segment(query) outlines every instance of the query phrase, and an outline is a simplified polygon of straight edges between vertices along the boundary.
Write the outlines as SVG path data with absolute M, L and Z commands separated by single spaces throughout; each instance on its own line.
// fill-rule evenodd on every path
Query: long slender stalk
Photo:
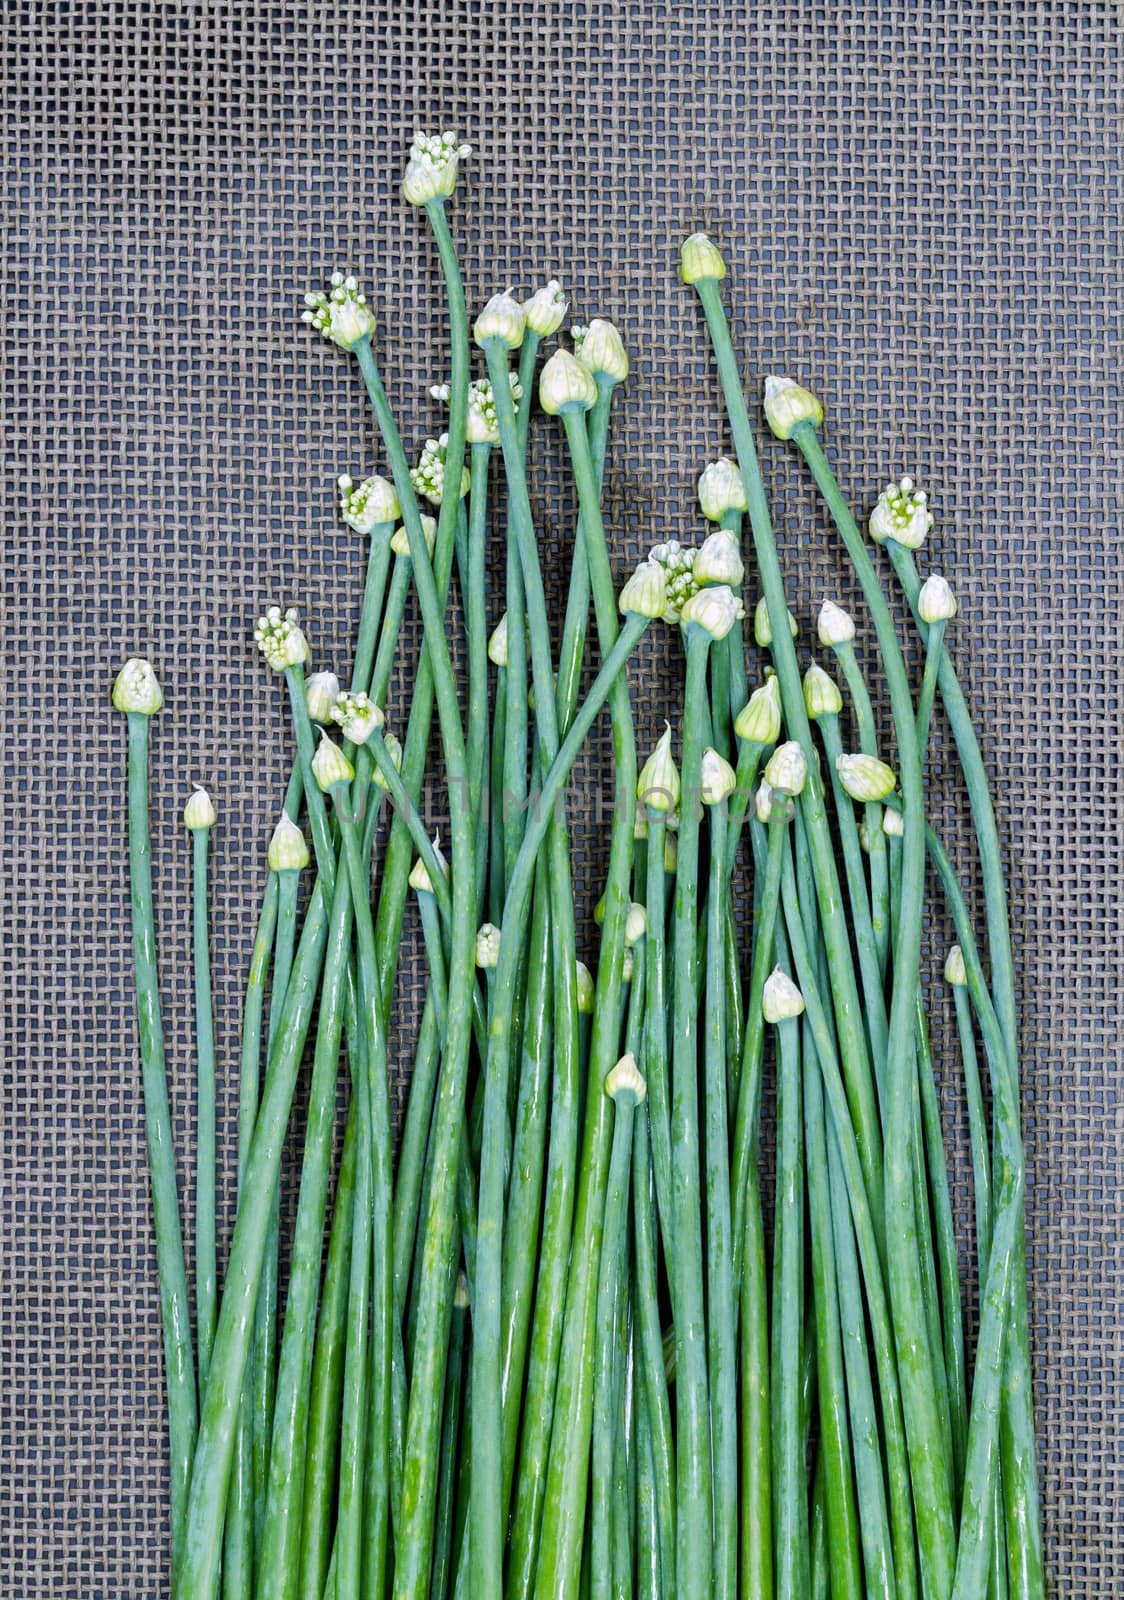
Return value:
M 215 1232 L 215 1058 L 208 902 L 208 860 L 210 827 L 192 829 L 193 863 L 193 957 L 196 1027 L 197 1099 L 196 1233 L 195 1237 L 197 1354 L 200 1390 L 205 1390 L 217 1313 L 217 1278 Z
M 156 1240 L 170 1437 L 173 1559 L 179 1560 L 185 1544 L 188 1496 L 197 1428 L 196 1380 L 191 1337 L 191 1316 L 178 1203 L 156 956 L 149 829 L 149 715 L 138 712 L 128 712 L 129 853 L 134 965 L 147 1140 Z
M 778 1258 L 777 1297 L 774 1307 L 775 1393 L 774 1517 L 776 1593 L 779 1600 L 796 1600 L 803 1595 L 808 1569 L 808 1529 L 805 1491 L 804 1438 L 800 1420 L 799 1362 L 800 1358 L 804 1270 L 803 1143 L 801 1135 L 800 1023 L 794 1016 L 778 1023 L 778 1134 L 777 1185 Z

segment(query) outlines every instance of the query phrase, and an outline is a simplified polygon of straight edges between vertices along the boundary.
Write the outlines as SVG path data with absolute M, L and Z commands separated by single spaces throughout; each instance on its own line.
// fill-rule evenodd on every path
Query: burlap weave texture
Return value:
M 216 991 L 226 1110 L 233 1109 L 232 1053 L 264 854 L 289 758 L 283 699 L 251 650 L 252 618 L 273 598 L 301 605 L 320 665 L 336 664 L 355 625 L 363 550 L 335 515 L 334 477 L 381 464 L 353 366 L 300 327 L 298 295 L 343 263 L 360 273 L 380 312 L 379 350 L 407 440 L 417 445 L 440 420 L 426 388 L 446 375 L 436 251 L 397 193 L 404 146 L 416 126 L 460 127 L 476 148 L 451 211 L 472 307 L 496 289 L 561 275 L 580 317 L 613 316 L 634 352 L 634 374 L 615 421 L 607 495 L 618 570 L 658 537 L 698 538 L 693 478 L 726 440 L 698 307 L 674 275 L 680 237 L 705 225 L 728 254 L 733 327 L 752 396 L 769 370 L 798 374 L 825 399 L 827 445 L 860 512 L 890 474 L 908 470 L 929 489 L 937 521 L 932 557 L 963 599 L 952 635 L 995 779 L 1010 864 L 1024 1053 L 1031 1295 L 1047 1552 L 1056 1594 L 1107 1598 L 1124 1580 L 1120 1203 L 1124 1107 L 1118 1088 L 1124 903 L 1121 779 L 1121 115 L 1120 15 L 1104 3 L 720 4 L 331 5 L 13 0 L 4 9 L 4 355 L 5 869 L 0 1353 L 0 1594 L 99 1597 L 166 1594 L 166 1482 L 159 1325 L 128 952 L 121 720 L 107 709 L 113 672 L 127 653 L 151 654 L 169 700 L 153 735 L 157 905 L 175 1115 L 184 1151 L 191 1128 L 189 856 L 178 814 L 191 779 L 216 793 Z M 762 448 L 795 605 L 807 632 L 821 596 L 854 600 L 835 539 L 797 462 L 770 440 Z M 676 703 L 677 648 L 660 642 L 643 652 L 642 736 Z M 575 837 L 587 908 L 602 831 L 590 774 L 608 758 L 604 739 L 583 770 Z M 572 521 L 566 500 L 540 494 L 543 558 L 557 593 Z M 968 864 L 963 808 L 938 746 L 933 774 L 938 817 Z M 416 960 L 402 989 L 406 1014 L 421 992 Z

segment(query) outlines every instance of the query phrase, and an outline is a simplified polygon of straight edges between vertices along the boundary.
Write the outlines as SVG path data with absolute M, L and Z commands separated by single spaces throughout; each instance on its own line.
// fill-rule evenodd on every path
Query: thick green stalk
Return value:
M 453 1551 L 458 1450 L 461 1416 L 462 1382 L 469 1296 L 467 1283 L 460 1282 L 454 1297 L 445 1381 L 440 1456 L 441 1461 L 430 1591 L 433 1600 L 444 1600 L 448 1593 Z
M 792 433 L 828 506 L 863 589 L 877 635 L 895 725 L 904 808 L 901 911 L 893 955 L 893 979 L 887 1062 L 887 1161 L 885 1182 L 887 1255 L 898 1362 L 914 1493 L 923 1584 L 932 1600 L 949 1600 L 957 1555 L 951 1490 L 952 1474 L 941 1430 L 925 1317 L 910 1156 L 912 1145 L 912 1086 L 915 1081 L 915 1006 L 919 967 L 925 855 L 923 780 L 912 697 L 894 622 L 865 543 L 828 464 L 814 426 L 802 422 Z
M 727 1100 L 725 935 L 729 896 L 724 801 L 707 807 L 710 824 L 710 867 L 708 895 L 704 1049 L 705 1070 L 706 1234 L 708 1337 L 714 1496 L 714 1600 L 736 1600 L 738 1541 L 737 1340 L 733 1271 L 729 1117 Z
M 889 884 L 888 852 L 882 826 L 882 807 L 876 802 L 865 805 L 865 818 L 870 849 L 871 921 L 879 957 L 879 968 L 884 980 L 888 967 L 891 927 L 891 908 Z M 859 737 L 859 748 L 863 753 L 877 757 L 879 748 L 873 709 L 864 677 L 851 640 L 835 646 L 835 651 L 851 695 Z
M 391 575 L 384 619 L 370 680 L 369 695 L 376 705 L 384 707 L 389 686 L 401 625 L 412 584 L 411 560 L 408 554 L 396 555 Z
M 223 1520 L 239 1409 L 275 1187 L 296 1079 L 317 994 L 327 931 L 328 918 L 322 881 L 314 891 L 304 924 L 278 1034 L 272 1049 L 245 1173 L 243 1196 L 235 1226 L 192 1472 L 185 1542 L 177 1576 L 176 1600 L 215 1600 Z
M 170 1436 L 173 1550 L 176 1560 L 183 1552 L 197 1422 L 196 1380 L 192 1349 L 191 1320 L 177 1192 L 156 957 L 149 828 L 148 754 L 150 718 L 143 713 L 128 713 L 129 852 L 134 965 L 147 1140 L 159 1278 Z
M 488 673 L 486 603 L 486 553 L 488 470 L 491 448 L 487 443 L 474 443 L 471 448 L 471 482 L 468 529 L 468 581 L 465 593 L 466 631 L 469 672 L 466 747 L 471 803 L 474 814 L 479 815 L 488 751 Z
M 776 1593 L 779 1600 L 802 1600 L 808 1569 L 808 1526 L 805 1487 L 805 1445 L 800 1413 L 800 1364 L 804 1277 L 804 1171 L 801 1129 L 800 1022 L 790 1017 L 777 1025 L 778 1085 L 777 1188 L 777 1292 L 773 1314 L 775 1362 L 774 1507 Z
M 662 1571 L 653 1455 L 651 1443 L 647 1396 L 644 1386 L 639 1384 L 637 1398 L 637 1547 L 636 1600 L 662 1600 Z
M 660 1220 L 667 1243 L 669 1259 L 673 1259 L 669 1246 L 673 1235 L 670 1094 L 668 1063 L 668 999 L 666 989 L 666 883 L 664 865 L 667 832 L 665 812 L 648 807 L 647 874 L 647 919 L 649 1004 L 647 1008 L 644 1062 L 648 1091 L 648 1118 L 651 1134 L 651 1150 Z
M 376 525 L 372 528 L 351 684 L 352 692 L 369 692 L 377 647 L 380 637 L 380 623 L 391 555 L 390 542 L 393 532 L 393 523 Z
M 788 736 L 800 743 L 810 770 L 799 805 L 809 831 L 820 910 L 831 973 L 831 986 L 848 1093 L 877 1235 L 882 1246 L 885 1235 L 883 1213 L 882 1142 L 870 1065 L 832 841 L 824 810 L 822 784 L 818 776 L 795 650 L 789 628 L 783 581 L 766 496 L 730 335 L 716 280 L 702 280 L 696 284 L 709 328 L 740 470 L 746 489 L 755 552 L 768 610 L 774 656 Z
M 917 707 L 917 738 L 919 747 L 923 755 L 926 749 L 937 687 L 939 669 L 947 623 L 942 619 L 929 625 L 926 646 L 923 679 Z
M 657 1559 L 668 1597 L 673 1592 L 675 1568 L 675 1452 L 666 1371 L 663 1356 L 658 1274 L 658 1250 L 651 1151 L 649 1116 L 641 1111 L 634 1123 L 633 1198 L 636 1326 L 641 1369 L 638 1393 L 648 1435 L 647 1444 L 656 1529 Z M 650 987 L 646 1012 L 649 1020 L 654 999 Z M 652 952 L 649 934 L 647 964 L 651 966 Z M 644 1469 L 644 1446 L 642 1442 L 640 1464 Z
M 571 574 L 559 658 L 557 681 L 557 699 L 560 728 L 565 731 L 576 707 L 588 620 L 590 597 L 590 579 L 583 522 L 580 513 L 572 548 Z M 607 375 L 600 373 L 595 376 L 597 398 L 589 414 L 588 433 L 595 482 L 599 494 L 602 487 L 611 405 L 615 385 Z
M 196 1310 L 199 1389 L 205 1391 L 217 1313 L 217 1280 L 215 1230 L 215 1057 L 208 907 L 208 856 L 210 827 L 193 829 L 193 952 L 197 1056 L 197 1159 L 196 1182 Z
M 769 1325 L 764 1233 L 757 1170 L 751 1174 L 744 1209 L 743 1268 L 740 1305 L 741 1373 L 740 1417 L 741 1427 L 741 1529 L 740 1548 L 743 1594 L 751 1600 L 773 1600 L 772 1470 L 770 1428 L 771 1407 L 770 1394 Z
M 1005 1378 L 1000 1438 L 1012 1595 L 1015 1600 L 1042 1600 L 1045 1592 L 1026 1296 L 1025 1229 L 1022 1229 L 1013 1267 L 1009 1369 Z M 980 854 L 994 998 L 1017 1093 L 1019 1066 L 1014 973 L 1009 918 L 998 831 L 981 750 L 954 664 L 943 650 L 938 671 L 938 683 L 968 789 Z M 916 612 L 921 585 L 911 552 L 891 540 L 886 547 L 923 639 L 928 635 Z

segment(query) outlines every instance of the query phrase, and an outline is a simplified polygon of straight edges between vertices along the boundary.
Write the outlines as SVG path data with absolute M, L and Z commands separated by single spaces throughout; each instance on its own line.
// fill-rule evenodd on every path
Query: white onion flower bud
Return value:
M 890 482 L 882 492 L 870 516 L 868 527 L 872 539 L 879 543 L 893 541 L 910 550 L 916 550 L 922 545 L 933 524 L 933 517 L 928 508 L 926 493 L 915 489 L 913 479 L 904 475 L 897 483 Z
M 576 963 L 576 972 L 575 976 L 577 1008 L 579 1014 L 589 1014 L 593 1012 L 595 1000 L 595 987 L 593 978 L 587 965 L 579 959 Z
M 268 867 L 274 872 L 303 870 L 310 863 L 310 852 L 302 830 L 283 812 L 271 838 L 267 852 Z
M 409 885 L 420 893 L 424 892 L 433 893 L 433 884 L 428 870 L 420 855 L 415 861 L 408 878 Z M 448 865 L 438 846 L 438 842 L 435 836 L 434 843 L 434 852 L 438 866 L 447 881 L 448 875 Z
M 341 515 L 344 521 L 359 534 L 368 535 L 378 526 L 393 523 L 400 514 L 399 502 L 393 483 L 379 475 L 374 475 L 356 486 L 350 476 L 344 475 L 338 479 Z
M 633 1054 L 629 1052 L 622 1056 L 606 1076 L 604 1088 L 607 1095 L 616 1103 L 626 1103 L 636 1107 L 646 1098 L 647 1085 Z
M 855 636 L 855 626 L 852 618 L 848 612 L 830 600 L 825 600 L 821 607 L 817 624 L 817 632 L 820 643 L 826 647 L 834 649 L 853 640 Z
M 619 612 L 655 619 L 665 616 L 667 604 L 667 582 L 664 570 L 658 563 L 649 559 L 641 562 L 622 587 L 618 600 Z
M 365 692 L 348 693 L 339 696 L 333 708 L 333 719 L 341 728 L 347 740 L 357 746 L 365 744 L 374 732 L 382 729 L 385 722 L 384 713 Z
M 522 304 L 526 326 L 540 338 L 549 337 L 557 331 L 566 315 L 568 304 L 558 280 L 552 279 L 541 287 Z
M 737 620 L 744 616 L 744 605 L 728 585 L 716 585 L 699 590 L 686 601 L 681 610 L 681 621 L 684 626 L 697 626 L 710 635 L 712 640 L 717 641 L 727 637 Z
M 766 1021 L 775 1025 L 798 1017 L 805 1011 L 805 1002 L 799 990 L 791 978 L 778 967 L 771 974 L 765 983 L 762 998 L 762 1012 Z
M 842 695 L 835 681 L 817 664 L 813 662 L 806 671 L 803 681 L 803 696 L 808 717 L 813 721 L 825 715 L 837 715 L 842 709 Z
M 732 766 L 713 748 L 707 747 L 702 754 L 700 772 L 700 797 L 704 805 L 713 806 L 722 804 L 737 785 L 736 775 Z
M 423 513 L 419 520 L 429 556 L 432 561 L 436 541 L 437 523 L 435 518 Z M 391 550 L 397 555 L 408 558 L 410 554 L 409 534 L 405 526 L 401 526 L 393 533 L 390 543 Z
M 635 965 L 635 961 L 632 949 L 626 945 L 623 953 L 622 966 L 622 981 L 627 984 L 633 980 Z
M 672 812 L 678 803 L 681 790 L 680 778 L 671 751 L 671 723 L 665 723 L 665 731 L 640 771 L 637 791 L 639 800 L 650 810 L 665 813 Z
M 960 945 L 954 943 L 949 950 L 944 967 L 944 978 L 952 987 L 963 987 L 967 985 L 967 977 L 965 959 Z
M 340 686 L 338 678 L 333 672 L 323 671 L 310 675 L 305 681 L 305 696 L 310 720 L 321 725 L 326 725 L 334 720 L 334 709 L 340 694 Z
M 478 378 L 468 386 L 468 404 L 466 428 L 466 437 L 469 444 L 498 444 L 500 437 L 498 418 L 493 387 L 489 378 Z M 512 399 L 517 409 L 524 392 L 516 371 L 509 371 L 508 380 Z
M 471 154 L 471 146 L 461 142 L 455 131 L 445 131 L 438 134 L 416 133 L 411 144 L 402 184 L 402 192 L 407 203 L 420 207 L 438 200 L 442 201 L 453 193 L 456 183 L 459 161 Z
M 864 803 L 873 803 L 883 799 L 892 792 L 896 784 L 896 775 L 890 767 L 875 757 L 861 753 L 851 754 L 840 754 L 836 759 L 836 769 L 843 788 L 852 799 Z
M 319 745 L 312 761 L 313 773 L 321 790 L 327 793 L 336 787 L 350 782 L 354 775 L 354 769 L 339 746 L 334 743 L 326 734 L 322 734 Z
M 624 382 L 630 373 L 629 359 L 620 332 L 613 323 L 601 318 L 594 318 L 585 329 L 576 353 L 579 361 L 594 376 L 604 376 L 616 385 Z
M 120 712 L 152 715 L 159 712 L 164 702 L 163 692 L 150 663 L 145 658 L 129 658 L 118 672 L 112 693 L 112 704 Z
M 433 504 L 439 506 L 442 502 L 445 490 L 446 462 L 449 437 L 446 432 L 437 439 L 428 439 L 423 447 L 417 466 L 411 469 L 410 476 L 416 490 Z M 469 492 L 471 477 L 468 467 L 462 467 L 460 494 L 462 498 Z
M 778 439 L 787 440 L 797 426 L 803 423 L 810 423 L 817 429 L 823 421 L 823 406 L 814 394 L 787 377 L 769 376 L 765 380 L 764 411 L 769 427 Z
M 754 613 L 754 634 L 757 645 L 763 649 L 772 645 L 773 637 L 767 601 L 764 596 L 759 600 Z M 794 640 L 798 635 L 798 625 L 793 614 L 787 611 L 790 635 Z
M 707 520 L 718 522 L 730 511 L 743 512 L 747 510 L 747 498 L 743 480 L 736 461 L 723 457 L 707 465 L 700 476 L 697 487 L 699 503 L 703 515 Z
M 506 610 L 488 639 L 488 655 L 490 660 L 495 666 L 506 668 L 508 661 L 508 618 Z
M 749 700 L 737 715 L 734 724 L 734 732 L 741 739 L 764 746 L 775 744 L 780 735 L 782 724 L 782 711 L 779 682 L 775 675 L 770 675 L 762 685 L 754 691 Z
M 475 944 L 475 963 L 477 967 L 486 970 L 494 969 L 499 962 L 501 930 L 491 922 L 485 922 L 478 928 Z
M 939 621 L 947 622 L 957 615 L 958 603 L 950 586 L 941 574 L 933 573 L 925 580 L 918 595 L 917 608 L 922 621 L 929 625 Z
M 539 389 L 540 403 L 544 412 L 555 416 L 570 406 L 585 410 L 591 409 L 597 398 L 597 389 L 592 375 L 586 366 L 566 350 L 557 350 L 546 363 L 540 376 Z
M 693 575 L 694 554 L 684 549 L 677 540 L 670 540 L 652 547 L 648 559 L 663 568 L 666 582 L 666 602 L 662 615 L 664 620 L 670 624 L 678 623 L 681 619 L 682 606 L 697 589 Z
M 383 736 L 383 746 L 395 771 L 400 773 L 403 762 L 403 750 L 400 742 L 392 732 L 384 731 Z M 386 779 L 377 765 L 372 772 L 372 782 L 380 789 L 387 791 L 389 787 Z
M 764 825 L 776 820 L 790 821 L 794 818 L 795 810 L 792 800 L 778 791 L 773 790 L 767 782 L 763 781 L 759 786 L 755 796 L 755 811 L 758 821 Z
M 309 650 L 306 638 L 298 625 L 298 612 L 294 607 L 282 612 L 279 606 L 272 606 L 259 619 L 255 629 L 255 639 L 266 662 L 274 671 L 282 671 L 302 664 L 308 660 Z
M 740 542 L 733 532 L 719 528 L 709 536 L 694 556 L 692 574 L 695 583 L 700 587 L 716 584 L 722 584 L 735 588 L 739 587 L 744 576 L 744 566 L 740 551 Z
M 216 822 L 216 811 L 208 791 L 200 786 L 195 786 L 184 808 L 183 819 L 186 828 L 193 832 L 204 829 L 209 829 Z
M 646 936 L 647 926 L 646 908 L 638 902 L 630 902 L 626 915 L 625 934 L 625 940 L 628 945 L 633 945 Z
M 882 827 L 884 834 L 888 837 L 902 837 L 904 833 L 904 819 L 901 812 L 891 807 L 886 807 L 882 814 Z
M 493 296 L 478 317 L 474 326 L 474 341 L 482 347 L 495 339 L 511 350 L 518 349 L 522 344 L 525 333 L 525 319 L 523 307 L 509 290 Z
M 374 332 L 375 318 L 358 286 L 356 277 L 337 272 L 332 275 L 330 289 L 306 294 L 303 320 L 341 348 L 350 350 Z
M 684 283 L 690 285 L 702 280 L 719 280 L 727 276 L 727 269 L 721 253 L 706 233 L 699 232 L 687 237 L 681 248 L 681 276 Z
M 792 740 L 778 746 L 771 756 L 765 768 L 764 777 L 770 788 L 790 797 L 798 796 L 802 792 L 807 780 L 807 764 L 804 752 L 799 742 Z

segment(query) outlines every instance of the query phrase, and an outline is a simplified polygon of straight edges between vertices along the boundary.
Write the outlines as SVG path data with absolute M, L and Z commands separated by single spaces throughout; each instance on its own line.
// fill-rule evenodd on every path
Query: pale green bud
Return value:
M 633 945 L 645 936 L 647 928 L 646 908 L 637 902 L 630 902 L 626 916 L 625 935 L 626 944 Z
M 290 608 L 283 613 L 278 606 L 272 606 L 259 619 L 255 629 L 255 639 L 266 662 L 274 671 L 282 671 L 307 662 L 309 651 L 307 641 L 297 622 L 298 614 L 295 608 Z
M 768 376 L 765 383 L 764 408 L 766 419 L 771 430 L 778 439 L 787 440 L 798 424 L 811 423 L 816 429 L 822 424 L 824 414 L 822 404 L 811 392 L 786 377 Z
M 313 773 L 321 790 L 327 793 L 337 786 L 350 782 L 354 775 L 354 769 L 339 746 L 334 743 L 326 734 L 322 734 L 318 747 L 312 762 Z
M 701 800 L 704 805 L 712 806 L 721 804 L 736 787 L 736 775 L 732 766 L 714 748 L 706 747 L 701 758 L 700 779 Z
M 435 518 L 423 513 L 419 519 L 423 535 L 430 558 L 432 560 L 436 540 L 437 522 Z M 405 526 L 401 526 L 393 533 L 390 543 L 391 550 L 398 556 L 410 557 L 409 535 Z
M 334 708 L 340 692 L 339 680 L 333 672 L 324 671 L 310 675 L 305 682 L 306 703 L 311 720 L 323 726 L 333 721 Z
M 666 813 L 673 811 L 679 800 L 681 789 L 680 778 L 671 751 L 671 729 L 669 723 L 665 723 L 665 731 L 640 771 L 637 791 L 639 799 L 649 810 Z
M 557 331 L 565 317 L 568 305 L 558 280 L 552 279 L 522 303 L 526 326 L 541 338 L 549 337 Z
M 766 680 L 752 695 L 735 719 L 734 730 L 738 738 L 765 746 L 775 744 L 780 735 L 782 724 L 782 711 L 779 682 L 775 675 L 770 675 Z
M 622 981 L 627 984 L 632 981 L 634 974 L 635 966 L 633 952 L 631 947 L 626 946 L 623 953 L 622 966 Z
M 202 787 L 196 785 L 184 808 L 183 818 L 186 828 L 191 831 L 210 828 L 216 822 L 216 812 L 208 791 Z
M 506 667 L 508 663 L 508 618 L 506 610 L 490 636 L 488 646 L 488 656 L 492 663 L 498 667 Z
M 699 478 L 697 488 L 699 503 L 703 516 L 711 521 L 718 522 L 730 511 L 744 512 L 747 508 L 747 498 L 743 480 L 736 462 L 724 457 L 707 465 Z
M 803 693 L 806 710 L 810 719 L 815 720 L 824 715 L 837 715 L 842 709 L 842 695 L 835 681 L 816 663 L 812 663 L 806 671 L 803 681 Z
M 452 195 L 455 186 L 459 162 L 471 153 L 471 146 L 461 142 L 456 132 L 450 130 L 437 134 L 415 133 L 410 149 L 402 184 L 402 193 L 408 204 L 420 207 Z
M 605 319 L 594 318 L 585 330 L 578 354 L 579 361 L 594 377 L 599 375 L 609 378 L 615 385 L 624 382 L 629 374 L 629 359 L 621 335 L 615 325 Z
M 310 853 L 303 832 L 284 812 L 275 828 L 268 847 L 267 859 L 270 870 L 278 872 L 290 870 L 300 871 L 309 865 Z
M 403 762 L 403 750 L 400 742 L 392 732 L 384 731 L 383 736 L 383 744 L 394 770 L 400 773 Z M 384 791 L 388 789 L 388 783 L 377 765 L 372 773 L 372 782 L 378 787 Z
M 494 340 L 501 342 L 510 350 L 518 349 L 522 345 L 526 327 L 524 309 L 509 291 L 493 295 L 478 317 L 474 326 L 474 338 L 476 343 L 482 346 Z
M 924 492 L 915 490 L 913 478 L 904 475 L 897 483 L 892 482 L 885 487 L 870 516 L 868 527 L 872 539 L 879 543 L 892 541 L 910 550 L 916 550 L 922 545 L 933 524 L 933 517 L 927 506 L 927 497 Z
M 773 643 L 773 637 L 767 601 L 763 596 L 755 607 L 754 618 L 754 634 L 757 645 L 762 648 L 768 648 Z M 798 635 L 798 625 L 792 613 L 787 611 L 790 635 L 794 640 Z
M 478 928 L 475 944 L 475 964 L 479 969 L 494 969 L 498 963 L 500 951 L 500 929 L 491 922 L 485 922 Z
M 960 944 L 953 944 L 948 953 L 944 967 L 944 977 L 949 984 L 955 987 L 963 987 L 967 985 L 967 977 L 965 960 Z
M 853 620 L 848 612 L 831 601 L 823 601 L 816 626 L 820 644 L 832 649 L 852 641 L 855 636 L 855 628 Z
M 802 792 L 807 780 L 807 764 L 804 752 L 799 742 L 792 740 L 778 746 L 771 756 L 765 768 L 764 777 L 771 788 L 790 797 L 798 796 Z
M 718 280 L 725 278 L 727 274 L 726 265 L 717 247 L 705 233 L 700 232 L 687 237 L 681 248 L 681 276 L 684 283 L 690 285 L 705 279 Z
M 162 708 L 164 701 L 163 691 L 150 663 L 145 658 L 129 658 L 117 675 L 112 693 L 112 704 L 120 712 L 153 715 Z
M 755 796 L 755 811 L 758 821 L 764 825 L 776 819 L 790 821 L 794 818 L 795 810 L 792 800 L 771 788 L 768 783 L 763 781 L 760 785 Z
M 433 885 L 428 869 L 420 856 L 416 858 L 408 878 L 409 885 L 420 893 L 426 892 L 433 893 Z M 447 863 L 439 848 L 435 837 L 434 844 L 434 851 L 439 868 L 446 879 L 448 878 L 448 868 Z
M 695 583 L 701 587 L 709 585 L 725 585 L 735 588 L 741 585 L 744 574 L 744 565 L 741 557 L 739 540 L 735 534 L 725 529 L 719 529 L 709 536 L 693 557 L 692 574 Z
M 539 391 L 540 402 L 544 412 L 555 416 L 570 406 L 585 410 L 591 409 L 597 398 L 596 384 L 588 368 L 567 350 L 557 350 L 546 363 L 540 376 Z
M 348 475 L 338 478 L 341 514 L 344 521 L 357 532 L 364 535 L 370 534 L 375 527 L 392 523 L 398 518 L 400 510 L 398 498 L 393 483 L 377 474 L 356 485 Z
M 799 1017 L 805 1009 L 804 999 L 792 979 L 778 967 L 771 974 L 764 984 L 762 1000 L 762 1012 L 767 1023 L 776 1024 Z
M 882 813 L 882 828 L 885 835 L 889 837 L 902 837 L 904 833 L 904 819 L 900 811 L 887 806 Z
M 893 791 L 896 784 L 896 776 L 891 768 L 876 758 L 867 754 L 857 753 L 853 754 L 840 754 L 836 759 L 836 769 L 843 788 L 850 797 L 858 802 L 869 803 L 880 801 Z
M 919 593 L 917 604 L 918 614 L 926 624 L 950 620 L 957 614 L 958 604 L 950 586 L 940 574 L 933 573 L 926 579 Z
M 594 1011 L 595 995 L 595 987 L 593 978 L 587 965 L 579 959 L 576 963 L 576 991 L 577 1009 L 580 1014 L 590 1014 Z
M 365 692 L 341 694 L 333 709 L 333 720 L 340 725 L 347 740 L 357 746 L 365 744 L 374 732 L 383 728 L 385 720 L 383 712 L 369 697 Z
M 664 569 L 656 561 L 646 560 L 641 562 L 623 586 L 618 599 L 618 607 L 622 614 L 629 614 L 656 619 L 663 616 L 667 605 L 667 581 Z
M 606 1076 L 605 1083 L 605 1093 L 616 1103 L 626 1103 L 636 1106 L 642 1103 L 646 1095 L 647 1085 L 633 1054 L 629 1052 L 622 1056 Z
M 715 641 L 719 641 L 728 635 L 737 620 L 744 616 L 744 605 L 729 586 L 722 584 L 699 590 L 685 601 L 680 612 L 682 625 L 699 627 Z

